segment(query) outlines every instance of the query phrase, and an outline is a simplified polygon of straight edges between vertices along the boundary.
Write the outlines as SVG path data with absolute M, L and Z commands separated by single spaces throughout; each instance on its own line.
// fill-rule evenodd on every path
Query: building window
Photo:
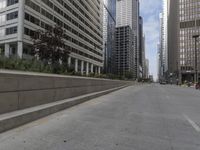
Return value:
M 18 18 L 18 11 L 17 11 L 7 14 L 7 20 L 10 20 Z
M 19 2 L 17 1 L 19 0 L 7 0 L 7 6 L 13 5 Z
M 6 35 L 14 34 L 17 33 L 17 26 L 13 27 L 11 27 L 6 29 Z
M 5 36 L 5 29 L 0 29 L 0 37 Z
M 40 26 L 40 20 L 31 15 L 27 13 L 25 13 L 25 19 L 30 22 L 36 25 Z
M 6 7 L 6 0 L 0 0 L 0 9 L 2 9 Z
M 5 15 L 0 15 L 0 24 L 1 24 L 5 23 L 6 19 Z
M 34 10 L 38 12 L 40 12 L 40 6 L 39 6 L 31 1 L 32 0 L 26 0 L 25 2 L 27 6 L 28 6 Z
M 0 56 L 3 56 L 5 52 L 4 47 L 4 45 L 0 45 Z
M 35 32 L 32 30 L 25 27 L 24 30 L 24 34 L 32 37 L 33 35 L 34 37 Z

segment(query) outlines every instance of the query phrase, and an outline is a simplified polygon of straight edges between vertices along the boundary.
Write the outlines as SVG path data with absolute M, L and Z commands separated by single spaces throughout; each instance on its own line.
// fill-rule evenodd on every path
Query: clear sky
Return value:
M 149 59 L 150 63 L 150 73 L 154 75 L 154 78 L 157 78 L 157 45 L 159 41 L 159 15 L 161 11 L 162 13 L 162 0 L 140 0 L 140 13 L 144 20 L 144 30 L 146 41 L 146 57 Z

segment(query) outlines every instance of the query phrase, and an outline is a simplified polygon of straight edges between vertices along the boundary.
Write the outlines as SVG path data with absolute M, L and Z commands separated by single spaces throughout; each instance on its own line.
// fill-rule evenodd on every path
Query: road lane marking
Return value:
M 184 117 L 190 124 L 197 132 L 200 132 L 200 127 L 192 120 L 186 115 L 185 114 L 183 115 Z

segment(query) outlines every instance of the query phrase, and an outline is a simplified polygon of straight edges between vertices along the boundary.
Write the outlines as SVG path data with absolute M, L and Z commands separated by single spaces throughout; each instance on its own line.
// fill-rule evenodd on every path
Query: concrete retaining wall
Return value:
M 31 107 L 39 105 L 57 101 L 82 95 L 100 91 L 107 90 L 113 88 L 122 86 L 130 83 L 131 82 L 113 80 L 95 79 L 91 78 L 77 77 L 67 76 L 55 75 L 43 74 L 29 73 L 21 72 L 7 71 L 1 70 L 0 73 L 0 114 L 6 113 Z

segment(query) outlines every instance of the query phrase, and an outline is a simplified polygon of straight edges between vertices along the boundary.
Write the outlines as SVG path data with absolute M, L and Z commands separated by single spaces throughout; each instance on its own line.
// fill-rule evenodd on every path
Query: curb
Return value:
M 97 92 L 81 96 L 73 98 L 67 99 L 60 101 L 42 105 L 30 108 L 12 112 L 1 115 L 0 116 L 0 133 L 4 132 L 11 129 L 15 128 L 28 123 L 44 117 L 49 115 L 60 111 L 74 106 L 85 102 L 98 97 L 105 95 L 110 93 L 124 88 L 129 86 L 130 85 L 127 85 L 123 86 L 107 90 L 99 92 Z

